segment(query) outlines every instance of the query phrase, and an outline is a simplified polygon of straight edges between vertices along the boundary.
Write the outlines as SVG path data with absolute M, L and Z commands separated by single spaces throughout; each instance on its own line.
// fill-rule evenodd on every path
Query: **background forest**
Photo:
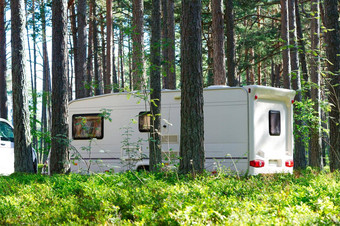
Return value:
M 295 147 L 294 156 L 295 168 L 304 168 L 308 165 L 318 168 L 330 164 L 331 170 L 340 169 L 339 104 L 340 93 L 339 80 L 340 59 L 339 32 L 339 13 L 340 9 L 336 0 L 283 0 L 279 1 L 271 0 L 256 1 L 242 0 L 201 0 L 202 52 L 203 86 L 218 85 L 240 86 L 253 84 L 293 89 L 297 91 L 294 105 L 295 121 L 294 125 Z M 161 74 L 161 89 L 174 89 L 181 88 L 180 74 L 183 66 L 181 34 L 184 12 L 182 4 L 187 1 L 171 0 L 161 0 L 157 8 L 151 0 L 116 1 L 108 0 L 68 0 L 67 5 L 67 57 L 66 80 L 60 80 L 67 88 L 68 101 L 79 98 L 113 92 L 152 89 L 156 87 L 151 81 L 155 71 L 159 70 Z M 52 27 L 55 22 L 52 18 L 52 0 L 25 0 L 23 18 L 27 20 L 24 33 L 26 62 L 26 74 L 29 91 L 30 132 L 32 136 L 32 144 L 39 154 L 39 162 L 44 163 L 51 148 L 53 133 L 52 125 L 53 115 L 59 113 L 51 109 L 53 99 L 63 99 L 52 95 L 64 91 L 52 83 L 53 59 L 52 52 L 53 46 Z M 14 106 L 11 100 L 15 85 L 21 82 L 12 79 L 14 60 L 10 34 L 14 36 L 13 8 L 17 1 L 0 0 L 0 112 L 2 118 L 15 118 Z M 153 33 L 157 27 L 154 15 L 159 15 L 159 27 L 161 36 L 155 41 Z M 153 53 L 159 47 L 159 53 Z

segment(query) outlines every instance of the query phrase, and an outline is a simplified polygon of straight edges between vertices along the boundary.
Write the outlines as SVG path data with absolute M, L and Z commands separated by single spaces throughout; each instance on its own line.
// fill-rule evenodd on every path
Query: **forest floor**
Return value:
M 190 225 L 194 224 L 201 225 L 312 225 L 340 225 L 340 173 L 318 172 L 310 169 L 302 172 L 296 172 L 292 175 L 283 174 L 250 176 L 245 177 L 227 176 L 221 172 L 215 175 L 191 176 L 184 176 L 173 173 L 136 173 L 132 172 L 111 174 L 83 175 L 74 174 L 49 176 L 41 175 L 16 174 L 0 177 L 0 224 L 22 224 L 45 225 L 65 224 L 88 225 Z

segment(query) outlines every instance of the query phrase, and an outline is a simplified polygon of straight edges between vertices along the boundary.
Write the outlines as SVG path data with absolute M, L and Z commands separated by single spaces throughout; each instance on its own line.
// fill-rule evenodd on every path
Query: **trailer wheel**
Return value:
M 137 171 L 139 172 L 144 171 L 149 171 L 149 165 L 141 165 L 137 167 Z

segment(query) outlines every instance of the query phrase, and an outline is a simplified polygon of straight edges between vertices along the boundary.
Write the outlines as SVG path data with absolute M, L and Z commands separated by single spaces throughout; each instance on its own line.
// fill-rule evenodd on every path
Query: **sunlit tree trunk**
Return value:
M 133 0 L 132 6 L 133 10 L 133 18 L 132 25 L 133 29 L 132 34 L 132 39 L 133 43 L 132 44 L 133 48 L 132 63 L 132 68 L 133 90 L 140 90 L 144 87 L 145 83 L 144 68 L 144 49 L 143 45 L 144 41 L 143 34 L 144 34 L 143 30 L 144 26 L 143 27 L 144 19 L 143 21 L 144 9 L 144 5 L 142 0 Z
M 25 63 L 26 62 L 25 55 L 25 42 L 24 38 L 25 24 L 25 17 L 24 15 L 25 11 L 24 0 L 10 0 L 11 12 L 11 33 L 12 73 L 13 109 L 14 140 L 14 167 L 16 172 L 34 172 L 33 165 L 32 149 L 28 103 Z
M 68 88 L 67 73 L 67 56 L 68 52 L 67 47 L 67 5 L 65 0 L 53 0 L 52 3 L 52 88 L 53 86 L 52 95 L 52 137 L 50 161 L 49 169 L 51 174 L 64 173 L 68 172 L 70 168 L 69 162 L 68 125 L 67 116 L 68 118 L 68 96 L 67 92 Z
M 214 81 L 214 85 L 226 85 L 226 75 L 225 62 L 224 33 L 224 24 L 222 6 L 222 0 L 212 0 L 212 28 L 213 50 L 213 65 Z
M 88 47 L 87 66 L 87 74 L 86 72 L 87 77 L 86 79 L 87 87 L 85 91 L 86 92 L 86 96 L 92 96 L 93 91 L 93 83 L 92 85 L 93 77 L 93 49 L 93 32 L 94 28 L 93 26 L 95 17 L 94 19 L 94 16 L 93 11 L 96 3 L 90 0 L 89 3 L 89 19 L 88 38 Z
M 290 50 L 291 74 L 291 79 L 292 87 L 296 92 L 295 101 L 301 102 L 302 100 L 301 87 L 301 83 L 299 65 L 297 47 L 296 39 L 297 41 L 295 6 L 294 0 L 288 0 L 289 16 L 289 26 L 290 34 L 289 38 Z M 303 142 L 303 138 L 304 134 L 301 131 L 302 121 L 299 119 L 294 119 L 294 130 L 296 139 L 294 141 L 294 167 L 297 168 L 303 169 L 307 166 L 305 148 Z M 300 109 L 294 104 L 294 111 L 296 115 L 300 115 L 301 113 Z
M 281 38 L 283 41 L 282 45 L 283 47 L 282 53 L 283 73 L 282 72 L 283 80 L 283 87 L 288 89 L 291 87 L 290 76 L 290 61 L 288 43 L 289 45 L 289 35 L 288 14 L 288 0 L 281 0 Z
M 314 111 L 314 117 L 316 117 L 316 121 L 311 125 L 311 145 L 309 155 L 309 165 L 318 168 L 322 168 L 321 149 L 321 120 L 320 122 L 321 115 L 320 104 L 319 106 L 320 98 L 320 45 L 320 18 L 319 20 L 320 13 L 319 0 L 312 0 L 311 5 L 312 3 L 311 9 L 313 16 L 311 20 L 311 48 L 313 52 L 310 66 L 311 70 L 311 81 L 313 84 L 311 88 L 311 97 L 313 101 L 314 105 L 313 107 Z

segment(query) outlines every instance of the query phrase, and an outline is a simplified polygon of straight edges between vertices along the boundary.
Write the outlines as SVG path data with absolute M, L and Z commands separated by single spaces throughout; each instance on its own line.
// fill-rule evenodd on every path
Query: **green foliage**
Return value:
M 161 173 L 153 174 L 128 172 L 123 174 L 105 174 L 89 176 L 76 174 L 51 176 L 16 174 L 6 177 L 0 177 L 0 224 L 35 224 L 39 225 L 70 224 L 82 225 L 87 224 L 142 225 L 187 225 L 196 224 L 201 225 L 232 224 L 243 225 L 248 224 L 257 225 L 261 224 L 272 225 L 335 225 L 340 223 L 340 173 L 317 173 L 311 169 L 301 172 L 297 172 L 293 175 L 283 174 L 237 178 L 220 174 L 212 176 L 206 175 L 194 178 L 173 173 Z

